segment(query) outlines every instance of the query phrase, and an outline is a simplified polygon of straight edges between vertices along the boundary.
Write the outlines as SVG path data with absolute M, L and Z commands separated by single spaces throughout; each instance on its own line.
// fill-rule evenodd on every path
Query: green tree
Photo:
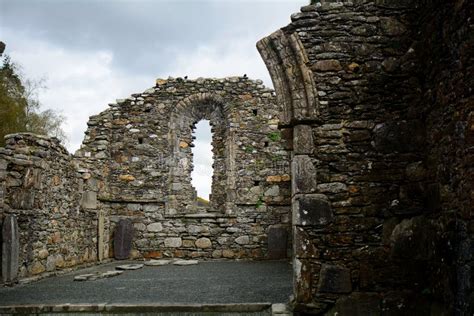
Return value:
M 0 146 L 4 146 L 4 136 L 11 133 L 26 131 L 26 112 L 28 100 L 25 97 L 25 89 L 22 84 L 21 79 L 17 74 L 16 66 L 11 61 L 9 57 L 4 58 L 2 67 L 0 70 Z
M 41 105 L 38 98 L 38 94 L 40 90 L 45 88 L 44 84 L 44 80 L 36 81 L 27 79 L 23 79 L 17 65 L 6 56 L 0 69 L 0 146 L 4 146 L 4 136 L 11 133 L 23 132 L 24 131 L 56 137 L 65 142 L 66 137 L 61 127 L 64 117 L 52 110 L 40 111 Z

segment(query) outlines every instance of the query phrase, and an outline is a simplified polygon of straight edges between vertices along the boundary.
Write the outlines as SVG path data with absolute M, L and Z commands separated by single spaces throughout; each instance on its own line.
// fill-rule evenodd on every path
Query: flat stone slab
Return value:
M 121 219 L 118 223 L 115 229 L 114 236 L 114 255 L 115 259 L 122 260 L 128 259 L 130 255 L 131 247 L 132 249 L 133 231 L 133 226 L 132 222 L 128 219 Z
M 18 274 L 19 266 L 19 249 L 20 251 L 19 232 L 17 218 L 15 215 L 7 215 L 4 220 L 1 235 L 2 238 L 0 251 L 2 252 L 1 261 L 1 273 L 4 284 L 12 284 L 16 282 Z
M 86 281 L 91 280 L 89 279 L 93 277 L 97 274 L 81 274 L 83 275 L 79 275 L 74 277 L 74 281 Z
M 74 281 L 91 281 L 100 279 L 104 278 L 108 278 L 120 275 L 125 271 L 115 270 L 110 270 L 110 271 L 85 274 L 79 275 L 74 277 Z
M 119 270 L 110 270 L 112 271 L 108 271 L 101 274 L 101 277 L 106 278 L 117 276 L 123 274 L 123 271 Z
M 177 260 L 173 262 L 173 265 L 183 266 L 196 265 L 199 263 L 198 260 Z
M 153 260 L 145 261 L 144 265 L 145 264 L 147 266 L 162 266 L 167 265 L 173 262 L 174 260 L 161 259 L 159 260 Z
M 143 268 L 144 264 L 128 264 L 124 265 L 116 266 L 115 269 L 120 270 L 137 270 Z

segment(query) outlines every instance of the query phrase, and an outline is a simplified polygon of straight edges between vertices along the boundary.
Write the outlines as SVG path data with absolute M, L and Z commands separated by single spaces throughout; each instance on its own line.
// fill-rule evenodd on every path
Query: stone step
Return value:
M 72 315 L 85 316 L 92 315 L 96 316 L 106 314 L 110 316 L 141 315 L 170 316 L 208 316 L 215 315 L 226 316 L 272 316 L 272 307 L 271 303 L 237 303 L 235 304 L 193 304 L 185 305 L 145 304 L 134 305 L 132 304 L 69 304 L 47 305 L 26 305 L 0 306 L 0 315 L 4 316 L 9 315 L 27 314 L 59 316 L 64 315 L 70 316 Z
M 288 305 L 286 304 L 278 303 L 276 304 L 272 304 L 271 310 L 272 314 L 272 316 L 292 316 L 293 314 Z

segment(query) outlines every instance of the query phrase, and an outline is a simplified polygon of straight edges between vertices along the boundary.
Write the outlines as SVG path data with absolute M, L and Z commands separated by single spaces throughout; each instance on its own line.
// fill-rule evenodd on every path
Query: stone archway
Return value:
M 221 213 L 231 213 L 234 206 L 235 190 L 235 174 L 234 132 L 230 128 L 230 117 L 231 113 L 223 98 L 216 93 L 198 93 L 190 96 L 179 102 L 172 113 L 170 119 L 169 139 L 174 159 L 170 168 L 169 186 L 172 193 L 177 185 L 182 194 L 179 196 L 172 194 L 173 198 L 168 200 L 168 211 L 175 214 L 179 208 L 187 213 L 195 211 L 193 202 L 196 198 L 194 189 L 191 184 L 192 157 L 191 148 L 193 144 L 192 132 L 197 122 L 204 119 L 209 120 L 213 133 L 212 141 L 214 162 L 213 167 L 214 171 L 212 179 L 212 191 L 210 199 L 210 207 L 212 211 L 217 211 Z M 184 185 L 185 190 L 181 190 Z

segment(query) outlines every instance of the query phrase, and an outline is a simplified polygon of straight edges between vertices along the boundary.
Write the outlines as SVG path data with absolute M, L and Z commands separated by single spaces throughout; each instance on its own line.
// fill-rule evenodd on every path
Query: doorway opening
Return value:
M 208 207 L 211 196 L 213 172 L 212 132 L 209 120 L 200 120 L 195 126 L 193 133 L 193 145 L 192 149 L 193 161 L 193 168 L 191 174 L 191 182 L 196 191 L 196 200 L 197 206 Z

